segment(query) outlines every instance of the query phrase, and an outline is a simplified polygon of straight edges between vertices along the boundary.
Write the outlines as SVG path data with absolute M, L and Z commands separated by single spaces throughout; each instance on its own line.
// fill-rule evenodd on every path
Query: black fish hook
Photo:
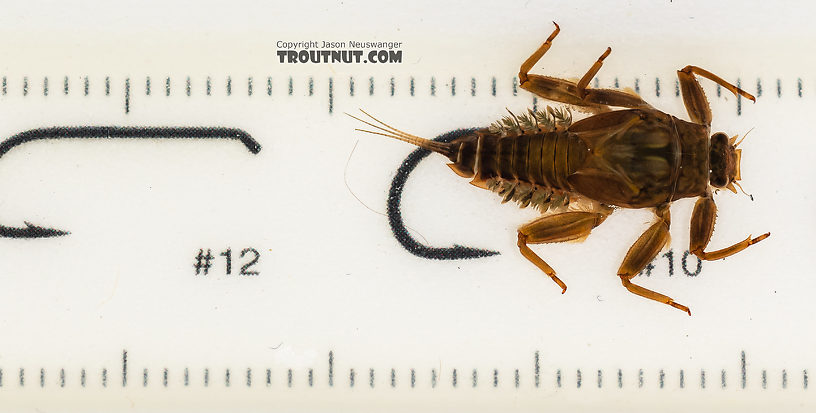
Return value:
M 395 237 L 402 246 L 411 253 L 417 256 L 429 259 L 446 260 L 481 258 L 501 254 L 497 251 L 494 251 L 463 246 L 454 244 L 454 246 L 443 248 L 426 246 L 420 243 L 410 235 L 404 223 L 400 207 L 403 190 L 409 175 L 418 165 L 426 157 L 432 152 L 426 149 L 419 148 L 412 152 L 403 162 L 397 171 L 390 188 L 387 203 L 387 214 L 392 231 Z M 433 141 L 448 143 L 459 137 L 471 133 L 476 129 L 459 129 L 439 136 Z
M 25 143 L 38 140 L 55 139 L 225 139 L 238 140 L 253 154 L 257 154 L 261 149 L 261 145 L 246 132 L 237 128 L 214 127 L 127 127 L 105 126 L 82 126 L 78 127 L 58 127 L 31 129 L 17 134 L 0 143 L 0 158 L 13 148 Z M 0 237 L 19 238 L 43 238 L 61 236 L 69 232 L 56 229 L 42 227 L 25 222 L 26 227 L 9 227 L 0 225 Z

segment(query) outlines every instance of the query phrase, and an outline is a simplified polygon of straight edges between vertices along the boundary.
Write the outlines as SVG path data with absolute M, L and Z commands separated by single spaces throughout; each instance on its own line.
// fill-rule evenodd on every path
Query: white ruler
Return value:
M 434 3 L 398 6 L 383 14 L 374 2 L 335 5 L 239 2 L 228 6 L 168 4 L 117 9 L 105 4 L 31 8 L 9 3 L 0 19 L 0 129 L 4 140 L 17 136 L 59 137 L 19 143 L 0 157 L 0 225 L 26 231 L 53 229 L 70 233 L 50 238 L 0 238 L 0 410 L 335 410 L 598 411 L 813 409 L 816 356 L 811 328 L 814 177 L 810 154 L 816 61 L 802 42 L 816 38 L 803 6 L 668 4 L 653 5 L 553 3 L 451 6 Z M 430 246 L 462 245 L 498 251 L 501 255 L 473 260 L 437 261 L 412 256 L 394 239 L 384 212 L 393 173 L 414 147 L 353 130 L 360 125 L 342 114 L 362 108 L 400 129 L 429 138 L 457 128 L 482 127 L 507 113 L 550 104 L 517 87 L 517 67 L 551 32 L 553 19 L 563 28 L 552 49 L 532 72 L 578 79 L 608 45 L 614 49 L 592 86 L 633 88 L 658 109 L 686 119 L 674 72 L 690 63 L 704 67 L 758 96 L 753 105 L 703 81 L 714 115 L 714 129 L 741 135 L 754 128 L 743 146 L 742 177 L 748 196 L 719 193 L 715 249 L 770 230 L 771 238 L 725 261 L 701 263 L 686 253 L 692 199 L 674 203 L 671 247 L 637 281 L 692 308 L 693 316 L 627 293 L 615 273 L 626 251 L 652 219 L 648 211 L 618 210 L 583 243 L 533 246 L 569 286 L 566 295 L 517 252 L 516 228 L 536 217 L 453 175 L 440 157 L 428 157 L 411 175 L 403 192 L 402 213 L 413 237 Z M 280 63 L 278 42 L 347 43 L 347 47 L 390 63 Z M 398 44 L 360 47 L 354 41 Z

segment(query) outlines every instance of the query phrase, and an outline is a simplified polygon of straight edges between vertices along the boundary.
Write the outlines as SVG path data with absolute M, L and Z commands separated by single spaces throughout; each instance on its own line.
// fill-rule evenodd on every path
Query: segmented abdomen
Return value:
M 472 177 L 474 185 L 495 191 L 504 197 L 504 202 L 512 200 L 518 202 L 522 208 L 531 205 L 543 211 L 565 205 L 569 202 L 570 185 L 567 179 L 583 162 L 588 149 L 581 139 L 565 131 L 535 132 L 527 132 L 514 136 L 504 136 L 484 130 L 453 143 L 459 145 L 455 162 L 451 167 L 462 176 Z

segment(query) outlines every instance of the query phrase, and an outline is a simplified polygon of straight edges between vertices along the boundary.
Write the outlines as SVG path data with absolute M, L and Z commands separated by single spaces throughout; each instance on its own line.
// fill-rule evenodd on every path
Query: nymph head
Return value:
M 736 142 L 737 136 L 729 138 L 725 133 L 717 132 L 711 138 L 709 150 L 710 180 L 710 184 L 717 188 L 724 188 L 736 193 L 736 189 L 735 185 L 739 188 L 740 172 L 741 149 L 736 148 L 742 141 Z

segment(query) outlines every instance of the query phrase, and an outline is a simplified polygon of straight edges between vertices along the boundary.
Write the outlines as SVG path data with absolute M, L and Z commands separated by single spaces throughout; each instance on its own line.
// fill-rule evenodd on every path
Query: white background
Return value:
M 78 2 L 6 3 L 0 16 L 0 75 L 7 77 L 7 94 L 0 96 L 0 129 L 5 137 L 36 127 L 63 125 L 229 126 L 245 129 L 264 146 L 256 157 L 235 142 L 38 142 L 16 148 L 0 161 L 0 223 L 17 226 L 24 221 L 71 231 L 67 237 L 44 240 L 0 240 L 0 366 L 3 371 L 0 403 L 16 409 L 42 407 L 173 409 L 283 406 L 289 409 L 486 409 L 611 408 L 691 407 L 763 409 L 770 405 L 813 406 L 813 389 L 803 390 L 803 369 L 816 374 L 812 320 L 814 175 L 811 159 L 816 60 L 810 51 L 815 36 L 810 3 L 678 2 L 510 2 L 502 4 L 345 2 L 337 3 L 232 2 L 228 5 L 193 2 Z M 770 230 L 772 237 L 727 260 L 704 264 L 700 277 L 683 277 L 679 261 L 688 244 L 688 226 L 693 200 L 678 201 L 672 209 L 675 277 L 668 277 L 665 258 L 658 260 L 652 277 L 638 281 L 691 307 L 694 317 L 628 293 L 614 274 L 625 252 L 652 220 L 649 211 L 618 210 L 582 244 L 534 246 L 569 286 L 566 295 L 516 251 L 516 228 L 534 217 L 453 175 L 438 157 L 425 161 L 412 176 L 404 193 L 405 221 L 434 247 L 456 243 L 502 251 L 500 256 L 472 261 L 428 261 L 410 255 L 394 241 L 383 213 L 390 179 L 411 146 L 352 130 L 360 125 L 341 114 L 362 107 L 403 130 L 429 138 L 455 128 L 481 126 L 532 105 L 532 97 L 521 89 L 514 97 L 511 84 L 521 62 L 550 34 L 553 19 L 563 28 L 552 49 L 532 72 L 578 79 L 608 45 L 614 49 L 597 77 L 601 87 L 640 85 L 642 97 L 658 108 L 686 120 L 681 100 L 674 95 L 675 71 L 691 63 L 705 68 L 756 93 L 759 79 L 763 91 L 756 104 L 744 101 L 737 117 L 736 99 L 703 80 L 714 114 L 713 129 L 741 135 L 754 128 L 743 145 L 742 184 L 755 198 L 720 192 L 718 222 L 712 244 L 715 249 Z M 403 64 L 279 64 L 275 53 L 277 40 L 402 41 Z M 262 252 L 259 277 L 224 276 L 221 256 L 209 276 L 194 276 L 193 260 L 200 247 L 218 253 L 229 247 L 236 253 L 249 246 Z M 121 388 L 121 351 L 128 350 L 128 387 Z M 740 387 L 740 352 L 747 360 L 747 388 Z M 327 382 L 328 351 L 334 352 L 334 388 Z M 124 114 L 125 79 L 131 79 L 130 114 Z M 539 351 L 540 386 L 534 384 L 534 354 Z M 211 385 L 203 387 L 203 368 L 210 369 Z M 355 388 L 348 387 L 351 368 L 358 374 Z M 253 370 L 253 386 L 246 387 L 246 368 Z M 66 387 L 59 387 L 59 369 L 66 370 Z M 205 95 L 206 77 L 212 78 L 212 96 Z M 145 96 L 145 77 L 151 76 L 151 96 Z M 431 388 L 432 368 L 439 374 L 437 388 Z M 497 96 L 490 95 L 491 78 L 497 78 Z M 266 368 L 272 371 L 272 386 L 264 385 Z M 142 369 L 149 369 L 148 386 L 142 387 Z M 230 388 L 223 384 L 226 368 L 232 373 Z M 266 94 L 267 76 L 273 79 L 273 95 Z M 107 388 L 101 385 L 101 369 L 108 370 Z M 81 368 L 87 371 L 86 387 L 79 385 Z M 721 370 L 727 371 L 727 388 L 720 387 Z M 499 371 L 499 386 L 492 388 L 493 369 Z M 183 386 L 183 369 L 188 368 L 191 384 Z M 247 95 L 247 77 L 253 77 L 253 95 Z M 706 370 L 706 389 L 700 387 L 700 370 Z M 49 78 L 49 95 L 43 96 L 43 78 Z M 410 388 L 410 369 L 416 372 L 416 388 Z M 227 76 L 232 79 L 232 95 L 225 94 Z M 104 94 L 104 78 L 110 78 L 110 96 Z M 665 388 L 659 388 L 659 370 L 665 372 Z M 329 114 L 329 77 L 332 81 L 332 110 Z M 472 388 L 472 370 L 478 371 L 478 386 Z M 519 369 L 520 386 L 513 386 L 514 370 Z M 638 388 L 637 375 L 642 368 L 645 384 Z M 410 77 L 415 79 L 415 97 L 409 94 Z M 452 370 L 457 368 L 458 386 L 452 387 Z M 369 385 L 369 368 L 375 371 L 374 388 Z M 585 384 L 575 386 L 579 368 Z M 61 90 L 67 75 L 71 93 Z M 564 387 L 555 386 L 559 368 Z M 81 91 L 88 76 L 89 96 Z M 164 96 L 168 76 L 172 93 Z

